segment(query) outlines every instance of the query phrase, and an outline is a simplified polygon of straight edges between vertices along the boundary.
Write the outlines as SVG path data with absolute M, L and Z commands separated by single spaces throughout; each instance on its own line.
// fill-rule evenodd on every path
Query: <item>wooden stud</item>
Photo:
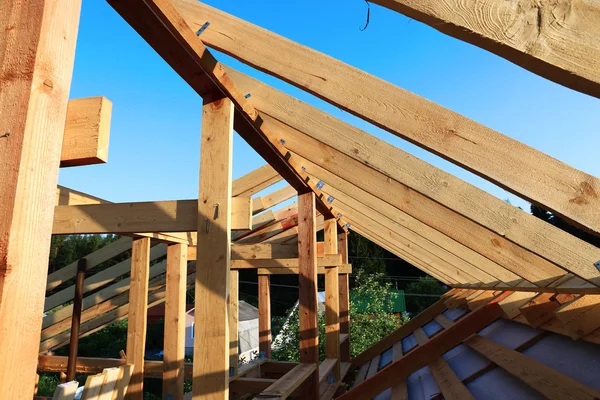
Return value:
M 150 260 L 150 244 L 151 240 L 148 238 L 133 239 L 132 246 L 132 255 L 129 300 L 128 327 L 127 332 L 127 346 L 126 351 L 127 363 L 134 365 L 134 371 L 130 381 L 128 392 L 126 396 L 127 400 L 143 400 L 143 374 L 145 351 L 147 316 Z
M 238 375 L 239 359 L 239 270 L 230 270 L 230 283 L 229 306 L 229 362 L 230 368 L 233 372 L 234 376 Z
M 334 370 L 335 382 L 340 381 L 340 367 L 339 363 L 340 355 L 340 334 L 339 311 L 339 265 L 335 266 L 326 268 L 325 275 L 325 285 L 326 343 L 326 358 L 338 360 Z M 324 255 L 338 255 L 337 230 L 337 223 L 335 219 L 325 219 L 324 224 Z
M 270 287 L 270 275 L 258 275 L 258 299 L 259 321 L 259 351 L 261 356 L 270 359 L 271 357 L 271 310 Z
M 199 198 L 198 203 L 198 254 L 202 267 L 196 272 L 195 305 L 195 321 L 203 321 L 195 326 L 194 357 L 193 399 L 227 399 L 229 395 L 228 385 L 229 377 L 229 356 L 230 352 L 228 307 L 229 303 L 229 275 L 231 236 L 231 207 L 232 177 L 233 105 L 231 100 L 215 93 L 204 97 L 203 107 Z
M 10 399 L 17 395 L 26 399 L 33 396 L 44 296 L 55 193 L 73 67 L 81 0 L 65 2 L 61 0 L 3 1 L 0 4 L 0 74 L 2 82 L 0 93 L 0 254 L 0 374 L 2 382 L 0 386 L 0 399 Z
M 508 372 L 516 378 L 521 380 L 534 389 L 549 399 L 559 400 L 566 400 L 570 399 L 575 400 L 593 400 L 600 397 L 600 392 L 580 383 L 569 377 L 538 361 L 532 359 L 516 351 L 512 350 L 479 335 L 474 335 L 464 342 L 464 343 L 484 356 Z
M 56 206 L 52 234 L 120 233 L 151 232 L 155 231 L 166 232 L 191 232 L 204 228 L 197 226 L 197 222 L 193 217 L 198 207 L 196 200 L 179 200 L 173 201 L 101 204 L 70 206 Z M 232 208 L 231 212 L 232 230 L 248 230 L 252 229 L 251 202 L 250 197 L 236 197 L 231 200 Z
M 174 400 L 183 400 L 184 392 L 185 335 L 186 315 L 186 289 L 187 267 L 187 245 L 179 244 L 173 244 L 168 247 L 167 254 L 165 311 L 164 320 L 164 346 L 163 381 L 162 388 L 163 398 L 168 398 Z
M 317 263 L 316 234 L 315 227 L 316 221 L 315 196 L 313 192 L 298 194 L 298 216 L 299 220 L 298 229 L 298 250 L 300 263 L 299 274 L 299 306 L 300 328 L 300 363 L 313 364 L 317 367 L 314 372 L 308 379 L 302 387 L 302 398 L 319 398 L 318 365 L 319 360 L 318 339 Z
M 349 308 L 350 302 L 349 273 L 339 273 L 339 316 L 340 334 L 348 335 L 348 339 L 341 343 L 340 348 L 340 362 L 350 362 L 350 337 L 349 339 L 350 329 L 349 325 L 350 321 Z M 348 263 L 348 234 L 343 231 L 339 233 L 337 242 L 338 246 L 337 252 L 341 255 L 343 264 Z
M 112 103 L 104 97 L 94 97 L 69 100 L 61 154 L 61 167 L 66 167 L 106 163 L 108 159 L 108 149 L 112 108 Z
M 76 364 L 79 341 L 79 334 L 83 296 L 83 289 L 85 277 L 86 265 L 86 260 L 84 258 L 79 260 L 78 269 L 76 279 L 73 307 L 69 353 L 69 360 L 67 370 L 67 380 L 70 381 L 75 380 Z

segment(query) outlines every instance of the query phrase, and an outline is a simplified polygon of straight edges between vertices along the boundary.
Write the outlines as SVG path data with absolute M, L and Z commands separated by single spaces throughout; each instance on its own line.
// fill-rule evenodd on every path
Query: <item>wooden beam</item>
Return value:
M 0 233 L 0 374 L 2 381 L 0 388 L 0 398 L 32 398 L 36 380 L 35 365 L 39 343 L 54 201 L 73 65 L 81 1 L 66 2 L 58 0 L 34 0 L 29 2 L 13 1 L 0 1 L 0 74 L 2 80 L 0 95 Z
M 502 291 L 528 292 L 539 293 L 562 294 L 600 294 L 600 288 L 592 285 L 589 287 L 571 288 L 567 287 L 551 286 L 541 287 L 516 285 L 518 286 L 504 287 L 494 287 L 493 290 Z M 454 284 L 453 287 L 458 288 L 468 288 L 486 290 L 490 290 L 490 288 L 477 285 L 468 285 Z
M 186 289 L 187 267 L 187 245 L 173 244 L 168 247 L 167 254 L 166 279 L 166 290 L 164 324 L 164 353 L 162 394 L 164 398 L 169 398 L 173 400 L 183 400 L 184 392 L 185 335 L 186 317 Z
M 253 207 L 253 215 L 263 211 L 273 207 L 279 204 L 296 196 L 297 194 L 296 190 L 289 185 L 285 187 L 267 195 L 263 196 L 259 198 L 254 198 L 252 203 Z
M 230 371 L 232 371 L 234 376 L 238 374 L 239 360 L 239 270 L 230 270 L 230 285 L 229 308 L 229 359 Z
M 337 265 L 325 269 L 325 286 L 326 342 L 326 358 L 337 360 L 333 370 L 333 374 L 336 382 L 340 381 L 340 343 L 339 302 L 339 266 Z M 337 222 L 333 219 L 325 219 L 324 224 L 324 255 L 337 255 L 341 259 L 341 255 L 338 255 L 337 230 Z
M 594 331 L 600 327 L 600 295 L 584 295 L 563 304 L 554 312 L 555 316 L 561 321 L 572 339 L 577 340 Z
M 505 347 L 491 340 L 478 335 L 474 335 L 468 339 L 464 343 L 496 364 L 547 398 L 556 400 L 571 399 L 583 400 L 585 399 L 592 400 L 600 397 L 600 392 L 580 383 L 573 379 L 540 362 L 530 358 L 518 352 Z
M 350 316 L 349 312 L 350 304 L 349 296 L 350 292 L 349 281 L 349 274 L 345 273 L 340 273 L 339 278 L 339 314 L 340 334 L 344 334 L 348 335 L 348 339 L 341 343 L 340 348 L 340 362 L 350 362 L 350 340 L 349 336 L 350 332 Z M 338 245 L 337 252 L 342 258 L 342 263 L 348 263 L 348 233 L 342 231 L 338 233 L 337 244 Z
M 233 102 L 216 93 L 204 97 L 203 107 L 199 198 L 198 203 L 198 253 L 202 267 L 196 272 L 195 305 L 195 320 L 203 322 L 196 325 L 194 343 L 194 374 L 192 386 L 194 400 L 207 399 L 229 399 L 229 321 L 228 317 L 229 275 L 231 236 L 232 149 L 233 137 Z
M 283 179 L 275 169 L 267 163 L 261 167 L 233 181 L 232 186 L 232 197 L 249 197 L 274 184 L 281 181 Z
M 300 270 L 299 267 L 268 267 L 266 268 L 258 268 L 256 273 L 263 275 L 298 275 Z M 352 264 L 342 264 L 338 266 L 338 270 L 340 274 L 352 274 Z M 324 275 L 330 267 L 322 267 L 320 265 L 317 269 L 317 275 Z
M 491 323 L 501 316 L 502 311 L 496 301 L 502 299 L 502 295 L 478 310 L 468 314 L 460 322 L 445 330 L 428 340 L 426 344 L 418 346 L 398 360 L 391 364 L 338 398 L 340 400 L 361 399 L 370 398 L 390 387 L 399 379 L 404 378 L 438 358 L 443 354 L 459 344 L 465 339 Z
M 466 400 L 470 399 L 474 400 L 475 398 L 457 376 L 452 369 L 444 359 L 440 357 L 428 364 L 432 375 L 443 395 L 445 400 Z
M 328 56 L 201 3 L 176 0 L 175 4 L 195 31 L 206 21 L 211 21 L 210 28 L 203 33 L 201 40 L 206 44 L 264 72 L 273 75 L 389 132 L 436 154 L 496 184 L 520 197 L 541 205 L 593 232 L 600 234 L 600 181 L 596 177 L 577 170 L 526 145 L 441 106 Z M 547 25 L 553 13 L 551 6 L 530 9 L 531 15 L 536 18 L 530 26 L 536 26 L 538 22 Z M 596 23 L 597 17 L 584 25 L 589 29 Z M 289 68 L 288 59 L 294 59 L 295 68 Z M 561 13 L 561 20 L 566 17 L 562 8 L 553 11 Z M 533 183 L 529 176 L 544 176 Z M 544 19 L 537 19 L 538 11 L 544 15 Z M 361 87 L 360 95 L 356 95 L 355 87 Z M 572 15 L 578 26 L 581 19 Z M 391 105 L 382 111 L 381 104 Z M 593 43 L 592 35 L 585 45 Z M 578 34 L 570 37 L 582 40 Z M 498 7 L 509 9 L 509 4 Z M 544 35 L 542 41 L 546 41 L 549 35 Z M 532 175 L 521 173 L 530 170 Z M 494 163 L 487 160 L 503 160 Z M 448 4 L 437 6 L 444 9 Z M 589 11 L 598 12 L 597 7 Z
M 232 260 L 264 259 L 271 259 L 294 258 L 298 258 L 298 246 L 295 244 L 252 244 L 248 245 L 240 244 L 232 244 L 231 251 L 231 256 Z
M 261 358 L 271 359 L 271 309 L 270 286 L 270 275 L 258 275 L 258 301 L 259 319 L 258 317 L 259 326 L 258 330 L 259 336 L 259 350 Z
M 66 167 L 99 164 L 108 162 L 108 150 L 110 131 L 110 125 L 112 109 L 112 103 L 104 97 L 93 97 L 89 98 L 75 99 L 68 101 L 67 116 L 64 132 L 64 137 L 62 145 L 61 160 L 60 167 Z
M 482 48 L 508 60 L 538 75 L 575 90 L 600 98 L 600 75 L 596 68 L 600 55 L 600 50 L 591 38 L 600 37 L 600 29 L 594 21 L 600 20 L 600 9 L 596 4 L 574 3 L 567 7 L 543 2 L 529 7 L 513 7 L 503 2 L 489 2 L 484 5 L 474 0 L 464 3 L 459 3 L 455 0 L 442 3 L 432 0 L 421 1 L 401 0 L 375 0 L 374 3 L 395 11 L 428 25 L 443 33 Z M 467 11 L 484 7 L 485 11 L 476 18 Z
M 278 135 L 285 140 L 285 147 L 294 153 L 319 165 L 453 238 L 451 234 L 431 220 L 447 213 L 434 204 L 437 211 L 414 205 L 415 198 L 422 202 L 419 193 L 457 213 L 496 233 L 500 238 L 490 237 L 501 241 L 505 238 L 573 272 L 587 280 L 600 279 L 600 273 L 590 267 L 600 258 L 600 250 L 545 222 L 441 170 L 430 165 L 399 149 L 321 111 L 257 81 L 226 69 L 241 89 L 253 94 L 250 100 L 268 122 L 276 123 L 275 119 L 284 123 L 277 125 Z M 434 185 L 423 176 L 437 176 Z M 506 246 L 493 246 L 493 251 L 498 252 Z M 573 171 L 572 177 L 583 176 L 580 172 Z M 486 237 L 491 235 L 477 233 L 477 237 Z M 326 159 L 331 161 L 325 165 L 321 162 Z M 296 132 L 302 132 L 300 141 Z M 316 140 L 310 142 L 306 135 Z M 310 118 L 300 118 L 304 115 L 310 115 Z M 574 183 L 570 188 L 580 186 Z M 466 234 L 461 231 L 462 236 L 470 237 Z M 568 199 L 578 196 L 571 194 Z
M 53 234 L 117 233 L 154 232 L 193 232 L 198 230 L 197 222 L 194 218 L 198 206 L 196 200 L 178 200 L 171 201 L 103 204 L 94 205 L 60 206 L 55 207 Z M 232 207 L 231 211 L 232 229 L 239 230 L 248 230 L 252 229 L 251 201 L 250 197 L 236 197 L 231 200 Z
M 298 195 L 298 216 L 299 220 L 298 229 L 299 279 L 300 352 L 300 363 L 312 364 L 316 367 L 313 374 L 302 387 L 302 398 L 319 398 L 318 369 L 319 356 L 318 341 L 318 324 L 317 271 L 316 231 L 315 196 L 313 192 L 309 192 Z
M 238 260 L 231 260 L 231 269 L 245 269 L 268 268 L 297 268 L 301 266 L 301 259 L 299 254 L 299 258 L 283 259 L 260 259 Z M 322 257 L 317 257 L 317 267 L 333 267 L 341 264 L 341 256 L 337 254 L 329 254 Z
M 266 398 L 282 400 L 285 399 L 293 393 L 302 383 L 313 375 L 317 367 L 312 363 L 302 363 L 297 365 L 274 383 L 263 391 L 259 396 L 255 397 L 255 400 Z
M 148 295 L 149 283 L 150 255 L 150 238 L 141 238 L 133 240 L 132 247 L 132 256 L 129 298 L 129 307 L 126 356 L 127 363 L 134 365 L 134 370 L 130 382 L 126 398 L 128 400 L 143 400 L 143 374 L 145 351 Z

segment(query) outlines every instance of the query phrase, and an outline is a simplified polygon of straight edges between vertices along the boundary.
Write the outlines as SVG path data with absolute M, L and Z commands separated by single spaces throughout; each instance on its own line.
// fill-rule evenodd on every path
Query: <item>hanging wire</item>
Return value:
M 368 0 L 365 0 L 366 3 L 368 8 L 367 9 L 366 23 L 365 23 L 364 27 L 360 28 L 359 26 L 359 30 L 362 31 L 366 30 L 367 26 L 368 27 L 370 20 L 370 4 Z

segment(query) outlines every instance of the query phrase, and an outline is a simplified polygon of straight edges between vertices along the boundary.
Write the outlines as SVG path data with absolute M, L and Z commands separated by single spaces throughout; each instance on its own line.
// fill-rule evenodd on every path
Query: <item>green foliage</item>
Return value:
M 40 379 L 39 377 L 37 396 L 45 396 L 52 397 L 57 386 L 59 382 L 59 373 L 40 373 Z
M 106 235 L 95 234 L 91 235 L 53 235 L 51 239 L 51 245 L 49 259 L 49 272 L 53 272 L 91 253 L 113 242 L 120 237 L 116 235 Z
M 412 314 L 415 315 L 421 312 L 439 300 L 439 297 L 448 290 L 438 281 L 432 277 L 426 276 L 428 277 L 422 277 L 416 282 L 412 282 L 406 286 L 405 290 L 407 311 Z M 434 295 L 432 296 L 418 296 L 423 294 L 426 295 Z
M 396 293 L 390 292 L 391 287 L 390 283 L 380 284 L 381 274 L 368 274 L 363 272 L 358 275 L 356 281 L 357 286 L 351 290 L 350 315 L 350 330 L 351 352 L 353 356 L 361 352 L 398 327 L 401 321 L 400 317 L 384 311 L 390 307 L 389 302 Z M 278 347 L 272 349 L 272 359 L 287 361 L 299 361 L 299 311 L 296 307 L 291 313 L 286 325 L 282 328 L 277 340 L 281 341 Z M 319 355 L 321 361 L 325 358 L 325 313 L 319 313 L 318 320 L 319 344 Z M 356 306 L 360 303 L 366 304 L 362 311 Z

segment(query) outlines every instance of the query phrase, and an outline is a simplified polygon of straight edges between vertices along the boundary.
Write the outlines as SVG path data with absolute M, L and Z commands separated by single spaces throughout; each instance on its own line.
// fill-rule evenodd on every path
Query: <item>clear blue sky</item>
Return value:
M 362 32 L 367 10 L 364 0 L 303 1 L 299 2 L 264 0 L 210 0 L 209 4 L 348 63 L 453 110 L 542 151 L 592 175 L 600 176 L 599 149 L 600 101 L 545 80 L 483 50 L 451 38 L 392 11 L 371 4 L 371 24 Z M 84 0 L 79 33 L 71 98 L 104 95 L 114 103 L 108 163 L 103 165 L 60 169 L 60 184 L 114 201 L 138 201 L 197 198 L 201 99 L 188 86 L 121 18 L 104 0 Z M 240 64 L 221 54 L 216 54 L 218 59 L 347 121 L 501 198 L 528 209 L 526 202 L 459 168 L 339 110 L 295 88 Z M 237 135 L 234 144 L 234 179 L 264 164 L 263 160 Z

